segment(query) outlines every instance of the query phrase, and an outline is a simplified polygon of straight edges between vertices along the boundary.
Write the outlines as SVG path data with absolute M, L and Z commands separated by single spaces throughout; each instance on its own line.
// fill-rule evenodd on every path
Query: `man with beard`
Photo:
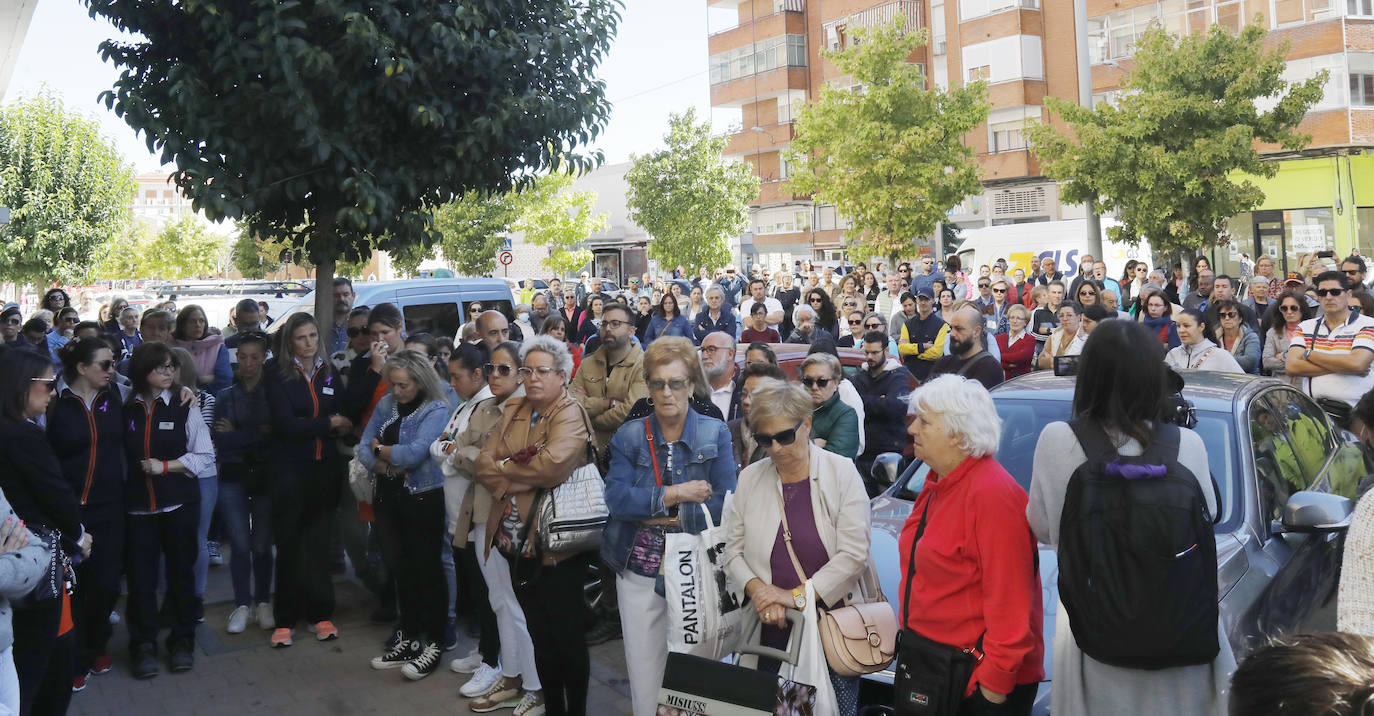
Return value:
M 727 422 L 738 417 L 740 402 L 740 391 L 735 379 L 738 372 L 736 364 L 736 344 L 733 336 L 724 332 L 717 331 L 709 333 L 703 338 L 700 348 L 700 359 L 711 390 L 710 400 L 720 411 Z
M 1004 374 L 999 360 L 984 349 L 982 340 L 985 324 L 983 315 L 970 305 L 959 309 L 949 321 L 949 332 L 950 354 L 939 359 L 932 368 L 930 378 L 946 374 L 954 374 L 978 381 L 990 389 L 1004 381 Z
M 355 293 L 350 279 L 343 277 L 336 277 L 333 282 L 333 295 L 334 303 L 332 331 L 328 348 L 328 354 L 332 354 L 346 349 L 348 345 L 348 337 L 347 332 L 349 316 L 355 300 Z M 150 340 L 145 335 L 145 340 Z
M 864 409 L 864 423 L 865 449 L 856 461 L 860 474 L 865 480 L 870 496 L 874 496 L 882 486 L 870 484 L 869 476 L 873 462 L 879 454 L 887 452 L 902 453 L 905 444 L 906 428 L 904 421 L 910 389 L 910 375 L 905 368 L 888 358 L 888 337 L 880 331 L 870 331 L 862 337 L 862 346 L 865 356 L 864 370 L 856 372 L 851 380 L 862 401 Z
M 585 357 L 569 387 L 572 397 L 582 405 L 591 419 L 595 433 L 596 445 L 599 454 L 606 455 L 610 439 L 625 420 L 631 408 L 639 399 L 648 397 L 643 368 L 643 352 L 632 339 L 635 326 L 629 309 L 622 303 L 610 303 L 605 307 L 599 334 L 601 343 L 596 351 Z

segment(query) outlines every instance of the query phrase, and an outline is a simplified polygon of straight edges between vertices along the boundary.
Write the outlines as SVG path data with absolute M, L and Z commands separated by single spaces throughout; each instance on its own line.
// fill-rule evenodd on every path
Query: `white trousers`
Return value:
M 525 616 L 515 594 L 508 561 L 494 548 L 484 557 L 484 550 L 481 543 L 485 536 L 485 525 L 474 525 L 470 538 L 480 568 L 487 585 L 489 601 L 496 618 L 500 640 L 500 664 L 503 677 L 522 677 L 522 687 L 529 691 L 542 690 L 534 658 L 534 650 L 526 623 Z
M 626 570 L 617 575 L 617 596 L 622 624 L 623 640 L 634 716 L 655 716 L 659 702 L 658 698 L 667 659 L 667 602 L 654 591 L 655 580 Z

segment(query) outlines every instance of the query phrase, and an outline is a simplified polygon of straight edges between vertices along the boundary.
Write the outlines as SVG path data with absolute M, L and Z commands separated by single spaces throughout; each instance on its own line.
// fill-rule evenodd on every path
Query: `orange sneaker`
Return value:
M 314 628 L 317 640 L 322 641 L 330 640 L 338 638 L 338 630 L 332 622 L 327 620 L 315 623 Z
M 287 628 L 276 628 L 271 637 L 271 648 L 284 648 L 292 645 L 292 638 L 293 634 L 291 629 Z

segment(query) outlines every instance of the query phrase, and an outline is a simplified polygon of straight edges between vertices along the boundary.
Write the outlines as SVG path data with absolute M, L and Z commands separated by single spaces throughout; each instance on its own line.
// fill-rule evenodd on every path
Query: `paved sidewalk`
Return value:
M 176 675 L 167 670 L 165 648 L 161 653 L 164 671 L 155 678 L 140 682 L 131 677 L 127 654 L 127 634 L 123 624 L 116 627 L 111 650 L 115 668 L 108 674 L 90 677 L 86 690 L 73 695 L 71 714 L 241 715 L 245 713 L 326 714 L 426 713 L 471 714 L 457 690 L 469 676 L 450 672 L 448 662 L 471 651 L 474 642 L 461 635 L 459 648 L 447 654 L 439 671 L 420 682 L 408 682 L 397 670 L 375 671 L 368 664 L 388 635 L 389 626 L 369 624 L 368 615 L 375 605 L 371 595 L 352 578 L 336 577 L 338 641 L 318 642 L 307 630 L 297 629 L 293 647 L 277 650 L 268 648 L 269 633 L 251 625 L 243 634 L 229 635 L 224 629 L 232 605 L 228 566 L 211 568 L 205 620 L 197 632 L 196 666 L 191 672 Z M 593 675 L 587 713 L 599 716 L 617 716 L 630 713 L 622 642 L 614 641 L 591 649 Z

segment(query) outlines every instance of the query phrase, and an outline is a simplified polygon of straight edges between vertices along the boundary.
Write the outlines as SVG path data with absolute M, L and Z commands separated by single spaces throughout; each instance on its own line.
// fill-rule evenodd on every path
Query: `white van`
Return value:
M 1076 275 L 1079 255 L 1087 253 L 1086 218 L 985 227 L 962 232 L 965 237 L 957 252 L 965 272 L 976 277 L 978 266 L 991 264 L 999 258 L 1007 259 L 1009 276 L 1018 267 L 1026 270 L 1028 274 L 1033 263 L 1037 264 L 1047 256 L 1055 260 L 1057 270 L 1069 275 Z M 1145 239 L 1137 246 L 1113 243 L 1108 240 L 1106 230 L 1119 222 L 1104 217 L 1101 221 L 1105 257 L 1096 257 L 1107 262 L 1107 276 L 1119 280 L 1129 259 L 1143 260 L 1153 268 L 1151 247 Z

